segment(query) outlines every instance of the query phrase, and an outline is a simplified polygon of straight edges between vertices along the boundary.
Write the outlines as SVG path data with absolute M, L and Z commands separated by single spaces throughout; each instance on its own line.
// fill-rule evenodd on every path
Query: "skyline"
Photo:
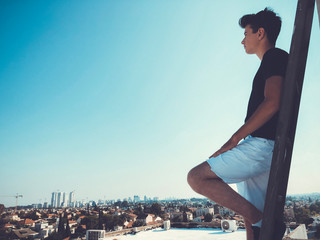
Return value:
M 173 201 L 199 199 L 208 199 L 205 197 L 201 196 L 197 196 L 189 198 L 177 198 L 173 196 L 160 199 L 159 197 L 155 196 L 149 196 L 145 195 L 141 196 L 137 195 L 132 196 L 128 196 L 121 199 L 121 198 L 105 199 L 105 195 L 103 199 L 89 199 L 89 196 L 85 199 L 77 199 L 74 194 L 71 202 L 68 195 L 75 192 L 63 192 L 57 191 L 59 192 L 51 192 L 53 193 L 61 194 L 65 193 L 66 195 L 67 205 L 63 205 L 59 206 L 58 205 L 52 206 L 52 200 L 53 202 L 52 196 L 47 200 L 39 199 L 39 201 L 31 204 L 25 205 L 20 205 L 18 202 L 18 207 L 26 207 L 35 205 L 38 206 L 33 208 L 45 209 L 50 208 L 80 208 L 87 204 L 91 205 L 94 201 L 98 205 L 109 203 L 122 202 L 126 201 L 130 203 L 143 203 L 165 201 Z M 315 192 L 311 193 L 288 194 L 287 197 L 300 197 L 308 198 L 312 197 L 313 199 L 319 197 L 320 192 Z M 11 208 L 16 206 L 15 203 L 4 207 L 11 207 Z M 207 200 L 215 203 L 209 199 Z
M 80 199 L 101 199 L 105 196 L 114 199 L 137 195 L 157 196 L 162 199 L 171 196 L 187 198 L 200 196 L 192 191 L 186 181 L 188 171 L 216 151 L 243 123 L 253 78 L 260 62 L 256 56 L 246 54 L 240 42 L 243 38 L 243 30 L 238 25 L 239 18 L 245 14 L 257 12 L 269 6 L 282 17 L 283 25 L 276 46 L 289 52 L 297 1 L 229 1 L 224 3 L 205 0 L 195 1 L 144 1 L 72 1 L 64 2 L 51 0 L 43 2 L 33 1 L 1 1 L 0 6 L 0 27 L 2 34 L 0 41 L 0 153 L 1 175 L 0 195 L 23 194 L 18 205 L 27 205 L 51 195 L 53 189 L 72 189 Z M 288 187 L 288 194 L 319 192 L 318 174 L 320 170 L 319 157 L 320 112 L 316 110 L 320 102 L 319 94 L 320 36 L 318 15 L 315 11 L 312 30 Z M 12 199 L 0 198 L 0 202 L 10 207 Z

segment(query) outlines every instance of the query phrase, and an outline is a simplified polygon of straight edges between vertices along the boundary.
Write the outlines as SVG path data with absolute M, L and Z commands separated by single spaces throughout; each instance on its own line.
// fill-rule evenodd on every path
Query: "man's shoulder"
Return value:
M 264 56 L 262 61 L 261 66 L 262 79 L 266 80 L 268 78 L 272 76 L 285 76 L 287 63 L 288 63 L 288 53 L 285 51 L 281 49 L 277 48 L 272 48 L 267 51 Z
M 287 63 L 289 54 L 285 51 L 279 48 L 272 48 L 266 52 L 263 58 L 262 63 L 263 66 L 282 64 L 286 65 Z
M 288 56 L 289 54 L 285 51 L 279 48 L 273 48 L 271 49 L 267 52 L 266 57 L 274 58 L 275 57 L 281 57 L 288 58 Z

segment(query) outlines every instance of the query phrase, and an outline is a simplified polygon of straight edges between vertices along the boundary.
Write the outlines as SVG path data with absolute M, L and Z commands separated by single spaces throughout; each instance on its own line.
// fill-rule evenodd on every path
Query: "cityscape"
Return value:
M 155 197 L 151 198 L 151 197 L 144 196 L 143 199 L 139 197 L 141 196 L 136 195 L 127 198 L 114 200 L 103 200 L 99 199 L 98 201 L 94 201 L 92 200 L 87 202 L 84 200 L 79 201 L 75 199 L 75 191 L 69 192 L 62 192 L 58 191 L 56 192 L 52 192 L 50 204 L 49 202 L 47 202 L 32 204 L 33 209 L 34 208 L 63 208 L 67 207 L 76 208 L 83 207 L 87 205 L 92 206 L 96 205 L 113 204 L 116 202 L 122 202 L 120 201 L 131 203 L 146 202 L 159 201 L 159 197 Z
M 67 192 L 56 191 L 51 193 L 51 201 L 27 206 L 6 207 L 0 203 L 0 239 L 88 239 L 94 239 L 98 240 L 107 239 L 126 239 L 126 236 L 133 236 L 149 230 L 157 232 L 161 229 L 165 230 L 176 229 L 211 229 L 215 231 L 235 233 L 239 239 L 245 239 L 245 227 L 243 218 L 232 211 L 204 198 L 178 199 L 166 199 L 162 200 L 157 197 L 141 197 L 137 195 L 115 200 L 102 200 L 76 201 L 75 191 Z M 284 213 L 285 221 L 287 228 L 286 234 L 294 233 L 295 230 L 304 226 L 309 239 L 320 239 L 320 193 L 287 195 Z M 226 220 L 228 224 L 228 229 L 224 228 Z

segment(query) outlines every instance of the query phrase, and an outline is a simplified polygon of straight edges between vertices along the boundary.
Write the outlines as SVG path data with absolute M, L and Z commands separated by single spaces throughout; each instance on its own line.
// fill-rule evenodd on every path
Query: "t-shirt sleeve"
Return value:
M 288 58 L 288 54 L 284 52 L 280 52 L 276 51 L 266 56 L 264 63 L 264 78 L 267 79 L 270 77 L 275 76 L 280 76 L 285 77 L 287 64 Z

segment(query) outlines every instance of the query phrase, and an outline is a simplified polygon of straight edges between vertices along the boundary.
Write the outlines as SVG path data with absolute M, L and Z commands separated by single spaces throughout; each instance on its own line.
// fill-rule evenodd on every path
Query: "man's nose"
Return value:
M 245 45 L 244 44 L 244 38 L 241 42 L 241 44 Z

